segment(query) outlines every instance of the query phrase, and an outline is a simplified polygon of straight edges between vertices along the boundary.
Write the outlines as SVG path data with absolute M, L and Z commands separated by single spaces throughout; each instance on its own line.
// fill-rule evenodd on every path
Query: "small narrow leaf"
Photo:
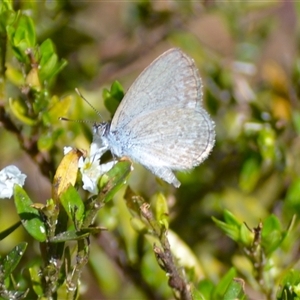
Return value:
M 54 243 L 58 243 L 70 241 L 74 240 L 78 240 L 86 238 L 91 234 L 95 234 L 100 232 L 104 230 L 104 228 L 96 227 L 92 227 L 90 228 L 86 228 L 82 230 L 78 231 L 72 230 L 61 233 L 52 238 L 51 239 L 50 241 Z
M 229 237 L 235 241 L 238 241 L 240 236 L 239 228 L 237 226 L 233 225 L 229 225 L 224 222 L 221 221 L 213 217 L 212 218 L 212 219 L 218 227 L 224 231 Z
M 114 114 L 121 101 L 124 96 L 124 92 L 123 88 L 119 82 L 117 81 L 115 81 L 112 85 L 110 90 L 106 89 L 103 90 L 103 94 L 102 94 L 104 101 L 104 103 L 106 107 L 111 114 L 111 115 L 115 115 Z
M 36 264 L 29 268 L 29 270 L 30 276 L 33 290 L 36 294 L 37 295 L 41 297 L 38 299 L 42 299 L 43 293 L 44 295 L 43 287 L 42 278 L 40 275 L 40 265 Z
M 225 209 L 224 212 L 224 219 L 227 224 L 237 226 L 235 227 L 240 227 L 242 224 L 230 211 Z
M 11 274 L 16 267 L 19 263 L 21 259 L 24 254 L 27 247 L 27 243 L 23 242 L 22 242 L 10 251 L 10 253 L 5 256 L 6 257 L 1 258 L 0 263 L 2 267 L 2 271 L 4 276 L 4 278 L 6 278 L 11 275 Z
M 123 186 L 132 170 L 131 161 L 127 161 L 123 160 L 125 161 L 120 161 L 111 169 L 100 178 L 100 189 L 103 194 L 105 194 L 103 201 L 105 203 L 106 203 L 112 199 L 112 198 L 119 189 Z
M 14 231 L 22 224 L 20 220 L 19 222 L 16 223 L 5 230 L 1 232 L 0 233 L 0 240 L 2 240 L 12 233 Z
M 27 110 L 24 103 L 20 102 L 22 101 L 20 100 L 9 98 L 9 104 L 11 111 L 18 120 L 27 125 L 32 126 L 36 124 L 37 123 L 37 119 L 33 119 L 27 116 Z
M 219 282 L 215 289 L 214 290 L 213 295 L 214 295 L 213 299 L 222 299 L 235 276 L 236 276 L 236 270 L 233 268 L 231 268 L 223 277 Z
M 233 279 L 229 285 L 223 298 L 225 300 L 239 299 L 240 300 L 246 299 L 246 296 L 244 292 L 244 286 L 245 284 L 243 280 L 241 279 Z
M 60 199 L 63 206 L 68 215 L 69 218 L 75 222 L 75 226 L 80 228 L 81 225 L 83 221 L 84 213 L 85 210 L 83 202 L 81 198 L 76 189 L 72 186 L 71 186 L 61 195 Z
M 279 221 L 277 217 L 273 215 L 271 215 L 263 222 L 262 237 L 262 244 L 264 247 L 266 254 L 268 255 L 275 251 L 280 245 L 283 242 L 285 234 L 284 233 L 281 229 L 281 226 Z
M 168 215 L 169 217 L 168 207 L 166 199 L 162 193 L 158 193 L 156 197 L 154 202 L 153 209 L 155 211 L 156 219 L 158 222 L 164 226 L 164 228 L 168 229 L 169 228 Z
M 47 238 L 46 234 L 46 230 L 44 222 L 43 222 L 39 213 L 36 209 L 32 207 L 33 203 L 25 191 L 18 185 L 14 185 L 14 198 L 16 207 L 22 223 L 24 227 L 30 235 L 40 242 L 44 242 Z

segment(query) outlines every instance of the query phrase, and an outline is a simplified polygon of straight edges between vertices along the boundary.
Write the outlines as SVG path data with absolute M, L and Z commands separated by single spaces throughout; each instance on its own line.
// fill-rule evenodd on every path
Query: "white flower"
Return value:
M 67 147 L 64 147 L 64 155 L 68 154 L 71 150 L 72 151 L 73 148 L 69 146 L 65 146 Z
M 97 186 L 99 178 L 106 172 L 112 168 L 115 163 L 114 161 L 104 164 L 100 165 L 100 159 L 103 153 L 98 147 L 98 144 L 92 143 L 90 147 L 90 155 L 85 158 L 82 157 L 79 159 L 78 166 L 82 175 L 83 188 L 93 194 L 98 194 L 98 188 Z
M 13 165 L 9 165 L 0 171 L 0 198 L 4 199 L 5 198 L 11 198 L 13 194 L 14 183 L 15 184 L 19 184 L 17 185 L 23 186 L 26 178 L 27 177 L 26 175 L 21 173 L 21 172 L 17 167 Z

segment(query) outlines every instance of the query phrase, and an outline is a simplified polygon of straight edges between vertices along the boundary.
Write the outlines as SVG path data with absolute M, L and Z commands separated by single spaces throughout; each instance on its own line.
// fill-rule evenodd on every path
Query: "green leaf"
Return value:
M 274 130 L 269 126 L 265 126 L 259 133 L 258 139 L 258 143 L 262 157 L 266 160 L 270 160 L 273 161 L 275 157 L 275 153 L 276 149 L 275 150 L 276 140 L 276 134 Z
M 235 241 L 238 241 L 239 239 L 240 234 L 239 229 L 236 225 L 229 225 L 224 222 L 221 221 L 216 219 L 217 218 L 212 217 L 212 219 L 220 229 L 222 229 L 229 237 Z
M 121 102 L 124 96 L 124 90 L 122 86 L 118 81 L 114 81 L 111 87 L 111 95 L 113 95 L 115 99 L 119 101 L 119 103 Z
M 233 279 L 229 285 L 225 293 L 223 298 L 224 300 L 228 300 L 239 299 L 239 300 L 246 299 L 246 296 L 244 292 L 244 286 L 245 284 L 243 280 L 239 279 Z
M 9 98 L 9 104 L 11 111 L 18 120 L 27 125 L 32 126 L 36 124 L 37 123 L 37 119 L 34 119 L 30 118 L 26 115 L 27 113 L 27 109 L 24 103 L 20 100 L 14 100 L 11 98 Z
M 46 233 L 46 229 L 40 215 L 36 209 L 32 207 L 33 203 L 25 191 L 18 185 L 14 185 L 14 199 L 17 211 L 20 217 L 22 223 L 24 227 L 31 236 L 40 242 L 44 242 L 47 238 Z
M 264 248 L 267 255 L 268 255 L 276 250 L 280 245 L 283 241 L 283 237 L 284 237 L 279 220 L 278 219 L 275 215 L 271 215 L 263 222 L 262 237 L 262 244 Z
M 41 266 L 36 263 L 31 267 L 29 269 L 32 287 L 36 295 L 40 296 L 39 300 L 40 298 L 41 300 L 44 293 L 43 288 L 42 277 L 40 274 L 41 270 L 40 267 Z
M 90 228 L 85 228 L 79 231 L 74 230 L 70 230 L 65 232 L 63 232 L 50 239 L 51 242 L 56 243 L 65 242 L 74 240 L 78 240 L 86 238 L 90 235 L 99 233 L 105 229 L 98 227 L 92 227 Z
M 37 67 L 35 66 L 31 68 L 31 69 L 28 73 L 26 77 L 26 85 L 30 87 L 32 89 L 38 92 L 40 92 L 42 87 L 39 78 L 38 73 L 39 71 Z
M 250 231 L 248 227 L 243 223 L 240 228 L 240 241 L 243 245 L 248 247 L 252 245 L 254 237 L 254 233 L 251 231 Z
M 16 69 L 14 65 L 7 62 L 6 65 L 6 70 L 5 74 L 8 80 L 12 83 L 17 86 L 22 86 L 25 84 L 25 80 L 24 76 L 21 71 L 22 70 Z
M 213 298 L 216 299 L 223 299 L 223 297 L 225 294 L 232 281 L 236 275 L 236 270 L 233 268 L 231 268 L 221 279 L 218 284 L 215 288 L 213 294 Z
M 242 224 L 243 223 L 239 221 L 230 211 L 225 209 L 224 212 L 224 218 L 225 222 L 229 225 L 231 225 L 235 226 L 239 228 Z
M 27 48 L 31 48 L 35 47 L 36 43 L 36 38 L 35 27 L 32 18 L 29 17 L 25 15 L 21 15 L 19 20 L 14 39 L 15 45 L 19 43 L 25 43 Z
M 278 219 L 275 215 L 270 215 L 264 220 L 263 225 L 262 235 L 264 235 L 266 236 L 272 233 L 272 231 L 277 230 L 277 231 L 281 231 L 281 225 Z
M 51 79 L 54 76 L 60 72 L 64 66 L 68 63 L 64 60 L 58 61 L 58 56 L 56 53 L 55 47 L 53 43 L 50 39 L 47 39 L 41 44 L 40 49 L 40 60 L 39 62 L 40 66 L 39 75 L 42 82 L 46 80 L 46 81 Z
M 49 103 L 50 108 L 47 114 L 43 114 L 43 120 L 46 126 L 47 125 L 51 125 L 58 122 L 59 121 L 59 117 L 62 117 L 66 115 L 69 109 L 72 102 L 74 102 L 74 98 L 71 96 L 67 96 L 61 99 L 61 101 L 58 97 L 54 96 L 51 98 L 50 105 Z M 46 117 L 44 120 L 44 116 L 47 116 L 47 120 Z
M 214 290 L 214 285 L 210 280 L 206 279 L 200 281 L 197 287 L 197 292 L 198 290 L 201 294 L 202 298 L 200 297 L 199 299 L 199 297 L 196 299 L 210 300 L 211 298 L 211 296 Z M 193 292 L 193 300 L 194 298 L 194 290 Z
M 99 183 L 100 187 L 99 190 L 103 193 L 105 194 L 103 201 L 105 203 L 106 203 L 111 200 L 118 190 L 125 184 L 128 177 L 132 170 L 131 163 L 130 161 L 119 161 L 116 165 L 101 177 Z
M 12 0 L 8 0 L 4 1 L 2 0 L 0 4 L 0 13 L 3 13 L 4 12 L 13 10 L 13 5 Z
M 75 224 L 75 228 L 80 228 L 83 221 L 84 215 L 85 210 L 83 202 L 80 196 L 75 188 L 71 185 L 65 192 L 64 191 L 60 197 L 60 200 L 68 216 Z
M 300 271 L 292 269 L 290 269 L 288 273 L 283 277 L 280 283 L 281 289 L 281 291 L 278 291 L 277 295 L 277 299 L 280 300 L 291 299 L 296 300 L 300 299 Z
M 140 218 L 141 213 L 140 208 L 145 202 L 145 200 L 139 195 L 134 192 L 130 187 L 131 186 L 127 186 L 124 196 L 123 195 L 125 202 L 126 200 L 126 205 L 129 210 L 129 211 L 133 217 Z
M 39 72 L 41 80 L 45 80 L 50 79 L 55 71 L 55 69 L 58 59 L 58 57 L 55 52 L 50 56 L 46 58 L 48 59 L 43 59 L 44 57 L 43 55 L 41 61 L 40 67 L 41 66 L 40 72 Z
M 112 85 L 110 90 L 106 89 L 103 90 L 103 94 L 102 94 L 104 101 L 104 103 L 106 107 L 111 114 L 112 115 L 114 115 L 115 112 L 120 103 L 124 96 L 124 92 L 123 88 L 119 82 L 117 81 L 115 81 Z
M 1 258 L 0 263 L 2 267 L 1 272 L 2 273 L 3 272 L 4 279 L 11 275 L 14 269 L 16 268 L 24 254 L 27 247 L 27 243 L 23 242 L 19 244 L 17 246 L 10 251 L 10 253 L 5 256 L 6 257 Z
M 15 55 L 19 61 L 24 62 L 28 62 L 28 57 L 26 53 L 27 49 L 31 49 L 35 47 L 36 43 L 36 36 L 34 24 L 32 19 L 25 15 L 20 15 L 19 19 L 15 25 L 11 25 L 7 26 L 7 30 L 10 41 Z
M 230 211 L 226 210 L 224 210 L 224 218 L 225 222 L 220 221 L 213 217 L 212 218 L 216 225 L 220 228 L 233 240 L 239 243 L 241 243 L 245 246 L 248 246 L 252 244 L 253 238 L 253 232 L 250 231 L 245 224 L 239 221 Z
M 168 207 L 166 199 L 162 193 L 158 193 L 153 204 L 153 209 L 155 213 L 157 221 L 164 226 L 164 228 L 168 229 L 169 227 L 168 217 L 169 217 Z
M 14 12 L 12 8 L 7 5 L 6 6 L 4 2 L 2 5 L 0 3 L 0 32 L 2 35 L 6 35 L 6 27 L 12 24 L 16 19 L 17 14 Z M 7 4 L 7 2 L 5 3 Z
M 22 224 L 20 220 L 19 222 L 16 223 L 10 227 L 5 230 L 1 232 L 0 233 L 0 240 L 2 240 L 12 233 L 14 231 Z

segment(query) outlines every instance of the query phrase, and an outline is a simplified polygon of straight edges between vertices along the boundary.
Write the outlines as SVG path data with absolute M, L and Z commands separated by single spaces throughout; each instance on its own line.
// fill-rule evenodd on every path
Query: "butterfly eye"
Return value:
M 97 134 L 99 136 L 104 136 L 109 132 L 110 124 L 105 122 L 100 123 L 94 124 L 93 128 L 94 134 Z

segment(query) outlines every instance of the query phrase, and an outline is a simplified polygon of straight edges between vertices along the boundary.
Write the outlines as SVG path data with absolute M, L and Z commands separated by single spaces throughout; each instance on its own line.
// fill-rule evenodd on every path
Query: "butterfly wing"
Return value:
M 130 88 L 118 108 L 112 121 L 108 135 L 110 150 L 118 156 L 127 156 L 146 167 L 159 177 L 177 187 L 181 184 L 171 170 L 188 170 L 200 164 L 209 154 L 214 144 L 215 137 L 214 124 L 202 106 L 201 80 L 194 62 L 179 49 L 171 49 L 160 56 L 147 68 L 143 71 Z
M 129 89 L 120 104 L 113 118 L 111 125 L 111 131 L 118 130 L 121 128 L 125 129 L 129 122 L 136 117 L 140 117 L 161 109 L 168 109 L 170 106 L 180 108 L 188 107 L 189 108 L 196 108 L 196 103 L 200 102 L 202 97 L 201 80 L 193 60 L 182 52 L 180 49 L 174 48 L 165 52 L 155 60 L 142 72 Z
M 209 154 L 214 144 L 215 137 L 214 124 L 207 113 L 200 106 L 195 110 L 178 108 L 172 108 L 168 110 L 164 110 L 149 114 L 142 119 L 138 118 L 133 119 L 130 123 L 131 128 L 130 137 L 127 142 L 127 152 L 122 155 L 127 155 L 131 157 L 136 161 L 144 165 L 154 165 L 165 166 L 174 170 L 188 170 L 200 164 Z M 139 126 L 142 122 L 143 126 Z M 142 160 L 148 158 L 144 161 Z
M 143 165 L 159 177 L 168 182 L 174 184 L 177 188 L 180 184 L 171 170 L 188 170 L 198 165 L 207 158 L 214 144 L 215 139 L 214 124 L 207 113 L 198 105 L 196 109 L 186 108 L 175 108 L 163 109 L 150 113 L 145 116 L 133 118 L 129 124 L 131 129 L 123 155 L 128 156 L 137 162 Z

